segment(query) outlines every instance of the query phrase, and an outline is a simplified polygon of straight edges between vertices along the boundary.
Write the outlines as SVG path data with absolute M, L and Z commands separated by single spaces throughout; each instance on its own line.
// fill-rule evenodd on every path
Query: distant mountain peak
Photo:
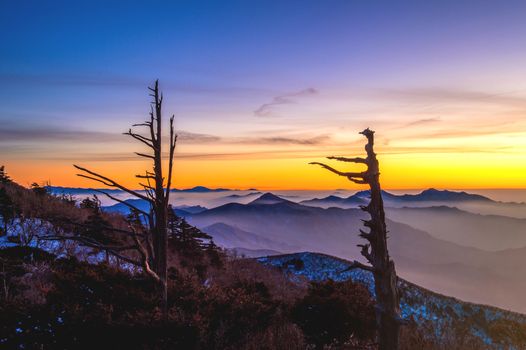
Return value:
M 370 190 L 364 190 L 356 192 L 353 196 L 363 198 L 369 198 L 370 196 Z
M 468 193 L 464 191 L 460 191 L 440 190 L 433 188 L 428 189 L 424 190 L 419 194 L 412 197 L 416 199 L 432 201 L 439 201 L 443 200 L 448 201 L 491 201 L 491 199 L 487 197 L 481 195 Z
M 262 195 L 253 201 L 248 204 L 271 204 L 284 203 L 289 202 L 289 201 L 269 192 L 267 192 Z
M 422 193 L 430 193 L 439 192 L 441 191 L 435 188 L 429 188 L 427 189 L 422 191 Z M 443 190 L 446 191 L 448 190 Z
M 322 199 L 327 200 L 342 200 L 344 199 L 340 197 L 335 195 L 330 195 Z
M 172 192 L 183 192 L 200 193 L 215 192 L 219 192 L 236 191 L 235 189 L 219 188 L 212 189 L 204 186 L 195 186 L 195 187 L 184 189 L 172 189 Z

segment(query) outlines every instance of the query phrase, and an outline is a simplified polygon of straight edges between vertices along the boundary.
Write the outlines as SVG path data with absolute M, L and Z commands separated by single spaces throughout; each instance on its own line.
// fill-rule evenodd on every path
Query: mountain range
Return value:
M 445 190 L 439 190 L 431 188 L 423 191 L 418 194 L 408 194 L 398 195 L 390 193 L 386 191 L 382 191 L 382 197 L 386 205 L 414 203 L 420 203 L 424 202 L 429 203 L 451 202 L 455 203 L 462 202 L 492 202 L 491 199 L 481 195 Z M 333 195 L 322 198 L 316 198 L 309 200 L 302 201 L 300 204 L 324 207 L 337 206 L 347 206 L 351 207 L 368 203 L 370 195 L 370 191 L 360 191 L 346 198 Z
M 413 195 L 398 195 L 387 192 L 382 193 L 386 208 L 387 224 L 389 231 L 389 248 L 401 276 L 440 293 L 457 296 L 466 300 L 494 305 L 526 313 L 523 297 L 519 291 L 526 290 L 526 282 L 522 281 L 526 271 L 523 262 L 526 250 L 526 219 L 501 215 L 480 215 L 481 211 L 506 212 L 511 208 L 518 214 L 524 215 L 526 207 L 523 203 L 505 203 L 494 201 L 486 197 L 470 193 L 429 189 Z M 251 256 L 308 251 L 320 252 L 348 259 L 361 259 L 356 244 L 362 243 L 357 234 L 365 214 L 356 207 L 368 203 L 369 191 L 360 191 L 348 197 L 331 196 L 297 203 L 270 193 L 233 193 L 220 197 L 212 197 L 210 204 L 242 199 L 243 203 L 229 203 L 208 209 L 203 206 L 175 206 L 176 213 L 210 234 L 221 247 Z M 126 214 L 130 208 L 120 203 L 104 207 L 105 211 L 115 211 Z M 148 208 L 147 203 L 129 198 L 129 203 L 144 209 Z M 245 202 L 255 197 L 251 202 Z
M 54 186 L 46 186 L 47 190 L 54 194 L 60 194 L 85 195 L 98 194 L 97 190 L 98 191 L 104 191 L 110 193 L 120 193 L 124 191 L 116 189 L 105 189 L 83 188 L 66 187 Z M 219 192 L 238 191 L 238 189 L 216 188 L 214 189 L 203 186 L 195 186 L 195 187 L 184 189 L 177 189 L 175 188 L 170 191 L 175 192 L 201 193 Z M 255 189 L 248 189 L 251 191 L 258 191 Z M 142 189 L 138 189 L 137 191 L 142 191 Z
M 118 203 L 111 205 L 102 207 L 104 211 L 109 212 L 116 212 L 124 215 L 128 215 L 131 210 L 129 205 L 130 205 L 138 209 L 146 212 L 150 212 L 150 205 L 147 200 L 139 199 L 128 199 L 124 201 L 127 205 L 123 203 Z M 176 215 L 184 217 L 191 214 L 195 214 L 207 210 L 207 208 L 198 205 L 192 206 L 184 205 L 179 206 L 174 206 L 173 208 L 176 214 Z
M 478 214 L 509 216 L 519 218 L 526 218 L 526 203 L 506 202 L 496 201 L 481 195 L 469 193 L 462 191 L 455 191 L 431 189 L 427 189 L 417 194 L 409 194 L 397 195 L 386 191 L 382 191 L 382 198 L 386 207 L 396 208 L 411 207 L 416 208 L 420 207 L 443 206 L 455 207 L 470 212 Z M 333 195 L 322 198 L 317 198 L 305 200 L 299 203 L 306 205 L 326 208 L 330 207 L 353 208 L 368 203 L 369 199 L 369 191 L 360 191 L 348 197 L 341 197 Z
M 526 248 L 500 251 L 488 251 L 472 246 L 465 246 L 437 237 L 423 230 L 406 223 L 410 219 L 416 221 L 420 214 L 413 208 L 403 208 L 394 213 L 402 216 L 408 210 L 406 221 L 402 222 L 390 219 L 388 210 L 389 249 L 396 263 L 400 275 L 413 282 L 438 292 L 475 302 L 484 303 L 524 312 L 526 308 L 521 291 L 526 290 L 526 282 L 522 277 L 526 272 L 524 264 L 517 265 L 522 256 L 526 256 Z M 293 253 L 299 250 L 318 252 L 349 259 L 361 259 L 356 245 L 362 242 L 357 233 L 362 226 L 362 219 L 366 218 L 365 213 L 359 209 L 323 208 L 306 206 L 266 193 L 248 204 L 230 203 L 195 214 L 187 215 L 189 222 L 206 231 L 211 228 L 210 235 L 219 237 L 223 242 L 231 237 L 235 238 L 232 244 L 239 248 L 268 249 L 285 253 Z M 465 227 L 472 225 L 471 219 L 477 222 L 480 216 L 454 209 L 462 219 Z M 499 240 L 502 233 L 494 232 L 491 237 L 491 227 L 484 234 L 487 242 Z M 507 242 L 514 247 L 521 247 L 520 242 L 513 243 L 513 239 L 522 240 L 519 229 Z M 440 216 L 444 208 L 430 208 L 432 216 Z M 517 219 L 501 217 L 502 222 L 510 223 Z M 461 226 L 454 234 L 459 235 L 463 232 Z M 444 221 L 450 220 L 445 216 Z

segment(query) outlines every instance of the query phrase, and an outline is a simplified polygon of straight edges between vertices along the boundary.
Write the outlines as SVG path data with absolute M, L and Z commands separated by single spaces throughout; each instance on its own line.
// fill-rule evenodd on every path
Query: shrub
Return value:
M 374 303 L 367 289 L 363 286 L 350 281 L 339 283 L 329 281 L 321 283 L 313 283 L 309 289 L 307 295 L 296 303 L 293 308 L 292 316 L 296 323 L 301 327 L 309 342 L 319 347 L 336 342 L 343 343 L 353 337 L 363 340 L 371 340 L 375 334 L 375 324 Z

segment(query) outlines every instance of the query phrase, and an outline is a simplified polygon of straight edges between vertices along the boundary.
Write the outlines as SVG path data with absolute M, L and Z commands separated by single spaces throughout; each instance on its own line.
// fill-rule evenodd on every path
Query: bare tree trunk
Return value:
M 379 181 L 378 182 L 378 171 L 377 175 L 373 176 L 370 182 L 371 196 L 371 200 L 369 205 L 362 209 L 370 214 L 371 220 L 365 222 L 365 226 L 370 225 L 370 231 L 369 235 L 366 239 L 370 242 L 370 251 L 364 255 L 372 265 L 375 282 L 375 290 L 377 301 L 377 314 L 379 350 L 398 349 L 399 326 L 400 324 L 399 296 L 397 284 L 397 279 L 394 262 L 390 259 L 387 247 L 387 232 L 385 222 L 385 217 Z M 374 156 L 377 165 L 376 157 Z
M 367 170 L 363 172 L 341 172 L 325 164 L 316 162 L 310 163 L 319 165 L 336 174 L 347 177 L 350 181 L 360 184 L 369 184 L 371 200 L 369 204 L 360 208 L 370 214 L 370 220 L 364 220 L 364 226 L 369 227 L 369 233 L 360 229 L 360 236 L 369 242 L 360 246 L 361 253 L 372 266 L 365 265 L 355 261 L 351 268 L 361 268 L 372 272 L 374 277 L 376 300 L 376 315 L 378 331 L 378 342 L 379 350 L 398 350 L 398 344 L 400 323 L 399 294 L 397 284 L 397 279 L 394 262 L 390 259 L 387 246 L 387 231 L 385 221 L 385 216 L 379 180 L 379 166 L 374 149 L 374 131 L 367 129 L 360 133 L 367 137 L 368 142 L 365 147 L 367 158 L 328 157 L 339 161 L 363 164 L 367 166 Z
M 137 228 L 130 224 L 130 232 L 121 230 L 118 232 L 131 235 L 135 243 L 134 249 L 139 253 L 140 262 L 134 261 L 124 255 L 117 253 L 121 250 L 112 249 L 103 245 L 97 245 L 100 248 L 125 261 L 137 264 L 143 268 L 144 272 L 157 281 L 160 287 L 161 306 L 163 315 L 166 318 L 168 312 L 167 249 L 168 235 L 167 228 L 168 208 L 171 185 L 174 152 L 176 144 L 177 136 L 174 131 L 174 115 L 170 119 L 168 173 L 166 179 L 163 170 L 163 145 L 162 122 L 162 108 L 163 96 L 159 92 L 159 85 L 157 80 L 154 87 L 149 89 L 153 98 L 149 120 L 132 126 L 145 126 L 148 130 L 148 135 L 137 134 L 130 129 L 126 134 L 146 145 L 152 150 L 151 154 L 137 153 L 137 155 L 152 160 L 153 164 L 153 171 L 146 171 L 144 175 L 136 175 L 138 179 L 143 179 L 145 183 L 139 183 L 145 191 L 144 195 L 119 184 L 111 179 L 89 170 L 75 165 L 82 173 L 78 175 L 124 191 L 140 199 L 147 201 L 150 205 L 150 211 L 146 212 L 125 201 L 119 199 L 104 191 L 99 191 L 111 199 L 125 205 L 143 217 L 148 223 L 148 232 L 137 232 Z M 90 240 L 89 245 L 97 244 Z M 78 242 L 80 237 L 70 237 L 75 238 Z
M 156 123 L 157 130 L 155 132 L 157 136 L 154 140 L 154 160 L 155 194 L 155 202 L 154 207 L 155 219 L 156 243 L 155 250 L 156 262 L 155 271 L 159 277 L 162 291 L 162 311 L 165 318 L 167 315 L 167 213 L 168 199 L 164 187 L 164 180 L 162 168 L 162 109 L 162 95 L 159 97 L 158 81 L 156 81 L 153 93 L 155 107 Z

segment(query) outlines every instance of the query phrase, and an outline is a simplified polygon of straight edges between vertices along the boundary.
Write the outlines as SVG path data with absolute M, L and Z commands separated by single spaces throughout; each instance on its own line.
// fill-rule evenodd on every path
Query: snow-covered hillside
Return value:
M 407 320 L 413 319 L 420 327 L 427 327 L 435 332 L 434 336 L 438 338 L 452 337 L 451 332 L 466 328 L 490 349 L 521 349 L 515 346 L 515 337 L 518 332 L 524 332 L 526 328 L 526 315 L 512 312 L 488 306 L 469 303 L 435 293 L 404 280 L 400 278 L 399 283 L 401 294 L 401 309 L 402 317 Z M 310 281 L 324 281 L 328 280 L 341 281 L 351 280 L 366 285 L 370 292 L 374 296 L 374 281 L 371 273 L 361 269 L 354 269 L 348 270 L 351 262 L 320 253 L 303 252 L 299 253 L 257 258 L 262 264 L 279 268 L 293 280 L 306 279 Z

